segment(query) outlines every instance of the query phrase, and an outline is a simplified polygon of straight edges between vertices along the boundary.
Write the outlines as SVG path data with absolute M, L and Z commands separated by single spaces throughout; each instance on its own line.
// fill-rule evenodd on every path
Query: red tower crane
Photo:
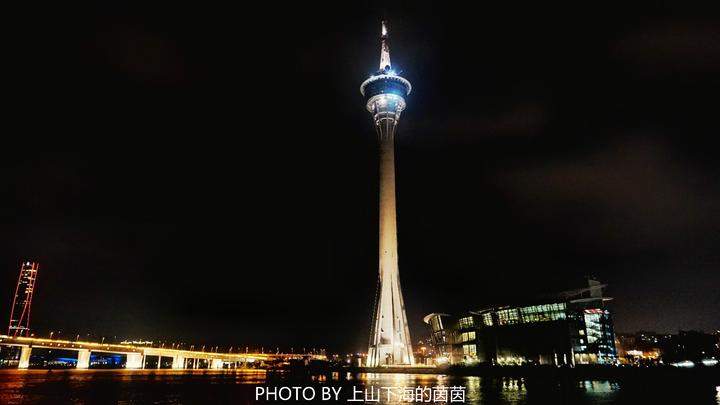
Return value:
M 21 263 L 20 272 L 11 309 L 8 331 L 8 336 L 15 337 L 24 336 L 26 337 L 30 335 L 30 318 L 32 299 L 39 266 L 36 262 L 25 261 Z

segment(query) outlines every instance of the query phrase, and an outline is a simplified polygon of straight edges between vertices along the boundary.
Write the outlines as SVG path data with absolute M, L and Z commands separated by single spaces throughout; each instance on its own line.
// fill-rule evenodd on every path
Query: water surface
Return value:
M 255 400 L 256 387 L 312 387 L 318 397 L 305 403 L 331 403 L 356 404 L 360 402 L 348 402 L 354 390 L 359 392 L 386 387 L 398 395 L 389 399 L 383 394 L 378 395 L 379 403 L 406 403 L 400 395 L 404 388 L 464 387 L 466 404 L 536 405 L 543 404 L 583 404 L 592 405 L 611 404 L 615 405 L 680 403 L 684 405 L 720 405 L 720 395 L 714 386 L 703 383 L 694 384 L 690 381 L 667 381 L 635 380 L 630 381 L 534 379 L 448 376 L 432 374 L 331 373 L 326 375 L 312 375 L 293 373 L 270 373 L 260 370 L 62 370 L 0 370 L 0 404 L 209 404 L 292 403 L 296 401 Z M 341 392 L 340 401 L 320 401 L 321 387 L 333 387 Z

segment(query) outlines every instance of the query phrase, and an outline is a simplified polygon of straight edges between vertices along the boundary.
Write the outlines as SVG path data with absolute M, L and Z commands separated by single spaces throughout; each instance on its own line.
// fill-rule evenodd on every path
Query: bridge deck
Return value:
M 289 353 L 276 353 L 272 354 L 262 353 L 233 353 L 211 352 L 202 351 L 119 344 L 109 344 L 94 342 L 73 341 L 28 337 L 12 337 L 0 334 L 0 345 L 67 350 L 125 354 L 136 353 L 145 356 L 179 357 L 189 359 L 219 360 L 229 362 L 244 362 L 249 360 L 258 361 L 268 360 L 312 358 L 317 359 L 325 359 L 325 356 L 319 355 Z

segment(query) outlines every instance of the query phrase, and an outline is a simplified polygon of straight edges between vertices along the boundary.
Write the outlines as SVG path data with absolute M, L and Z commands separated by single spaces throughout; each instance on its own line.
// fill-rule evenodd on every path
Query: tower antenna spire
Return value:
M 388 42 L 388 32 L 386 22 L 387 21 L 383 20 L 381 30 L 381 53 L 379 69 L 381 71 L 389 71 L 391 68 L 391 64 L 389 47 Z

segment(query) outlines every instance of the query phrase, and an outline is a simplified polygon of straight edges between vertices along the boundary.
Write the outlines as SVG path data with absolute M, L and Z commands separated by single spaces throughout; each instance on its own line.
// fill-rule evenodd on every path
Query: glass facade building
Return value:
M 590 279 L 588 288 L 565 292 L 551 298 L 521 305 L 494 306 L 466 313 L 458 317 L 440 313 L 429 314 L 424 319 L 431 332 L 431 341 L 437 354 L 437 363 L 464 364 L 480 363 L 498 365 L 538 364 L 542 365 L 613 364 L 617 361 L 614 332 L 611 314 L 604 304 L 611 299 L 602 295 L 603 284 Z

